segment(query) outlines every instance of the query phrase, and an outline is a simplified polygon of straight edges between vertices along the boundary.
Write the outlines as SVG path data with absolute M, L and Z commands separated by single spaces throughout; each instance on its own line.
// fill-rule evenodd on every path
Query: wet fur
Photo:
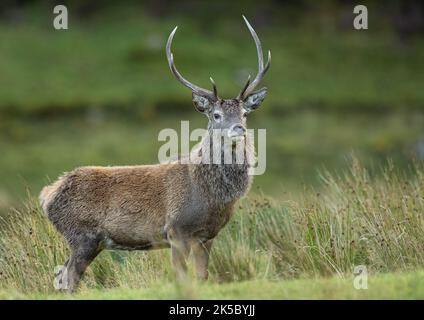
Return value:
M 232 216 L 235 202 L 247 192 L 251 183 L 251 178 L 248 174 L 248 161 L 243 164 L 184 164 L 177 162 L 153 165 L 114 167 L 81 167 L 63 175 L 51 185 L 44 188 L 40 195 L 40 203 L 48 218 L 69 243 L 73 253 L 65 265 L 69 270 L 69 290 L 73 292 L 84 270 L 102 249 L 146 250 L 173 246 L 177 248 L 193 246 L 195 254 L 199 252 L 200 277 L 207 278 L 207 259 L 212 241 Z M 249 142 L 246 146 L 249 157 L 253 157 L 253 147 L 250 142 L 250 138 L 246 138 Z M 174 264 L 184 269 L 183 263 L 176 253 L 172 254 L 176 256 Z M 200 156 L 198 150 L 194 150 L 193 159 Z

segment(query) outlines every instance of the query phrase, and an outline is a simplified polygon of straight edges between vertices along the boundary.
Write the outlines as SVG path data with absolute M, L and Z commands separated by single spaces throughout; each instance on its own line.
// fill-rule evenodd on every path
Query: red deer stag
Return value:
M 78 168 L 61 176 L 57 181 L 43 189 L 39 197 L 42 208 L 52 223 L 68 242 L 72 252 L 59 275 L 59 283 L 68 283 L 63 289 L 73 292 L 86 268 L 103 249 L 145 250 L 160 248 L 171 248 L 173 265 L 179 276 L 186 274 L 186 257 L 193 251 L 195 266 L 198 277 L 205 280 L 208 276 L 208 260 L 213 240 L 229 220 L 233 213 L 235 204 L 249 189 L 252 178 L 248 173 L 249 166 L 248 157 L 254 157 L 253 146 L 246 134 L 246 115 L 259 107 L 268 92 L 266 88 L 254 91 L 269 68 L 271 56 L 269 51 L 267 63 L 264 65 L 261 43 L 256 33 L 244 16 L 242 16 L 256 44 L 259 70 L 253 81 L 249 80 L 235 99 L 222 99 L 218 97 L 216 86 L 212 79 L 213 91 L 198 87 L 184 78 L 176 68 L 171 50 L 171 46 L 177 27 L 171 32 L 166 47 L 166 53 L 170 68 L 177 80 L 192 91 L 192 100 L 197 111 L 206 115 L 208 119 L 207 132 L 211 135 L 214 130 L 219 129 L 232 139 L 245 139 L 246 160 L 241 163 L 224 164 L 175 161 L 163 164 L 133 166 L 103 167 L 90 166 Z M 210 143 L 211 139 L 205 139 L 200 144 Z M 197 149 L 195 156 L 191 154 L 195 158 L 201 156 Z

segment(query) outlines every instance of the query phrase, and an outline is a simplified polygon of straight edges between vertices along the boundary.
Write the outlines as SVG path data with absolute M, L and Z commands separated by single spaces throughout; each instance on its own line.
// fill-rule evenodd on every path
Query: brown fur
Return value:
M 230 219 L 234 211 L 234 205 L 249 189 L 252 180 L 248 173 L 249 166 L 254 158 L 253 145 L 250 137 L 246 133 L 246 115 L 259 107 L 267 93 L 266 88 L 251 92 L 269 66 L 269 60 L 267 66 L 260 69 L 258 76 L 249 87 L 245 87 L 237 99 L 224 100 L 217 97 L 215 84 L 214 93 L 201 90 L 193 90 L 193 102 L 196 109 L 208 117 L 209 136 L 201 142 L 200 147 L 192 152 L 189 163 L 175 162 L 153 165 L 113 167 L 82 167 L 66 173 L 55 182 L 42 190 L 39 197 L 41 206 L 51 222 L 69 243 L 72 253 L 59 275 L 62 288 L 72 292 L 76 287 L 82 275 L 87 267 L 102 249 L 144 250 L 167 247 L 171 247 L 173 263 L 180 277 L 185 275 L 186 259 L 192 248 L 198 276 L 204 280 L 208 275 L 208 260 L 213 240 Z M 240 164 L 203 164 L 198 161 L 203 147 L 210 144 L 215 129 L 224 130 L 220 139 L 226 137 L 231 139 L 240 138 L 245 140 L 245 162 Z M 172 55 L 167 52 L 174 75 L 187 86 L 190 87 L 173 68 Z M 226 149 L 234 146 L 220 146 L 216 143 L 211 149 L 217 148 L 222 159 Z M 175 28 L 166 47 L 169 52 L 172 37 L 176 30 Z M 254 35 L 250 25 L 245 20 Z
M 166 164 L 118 167 L 81 167 L 63 175 L 51 185 L 44 188 L 40 195 L 40 203 L 50 220 L 63 235 L 70 245 L 74 255 L 66 264 L 69 276 L 69 290 L 74 290 L 82 273 L 95 256 L 103 249 L 145 250 L 173 246 L 173 263 L 183 274 L 185 269 L 185 259 L 192 246 L 199 277 L 203 278 L 207 277 L 207 262 L 212 241 L 233 214 L 234 203 L 248 191 L 251 181 L 247 173 L 248 168 L 247 163 L 239 165 L 198 164 L 173 162 Z M 75 261 L 82 261 L 80 266 Z

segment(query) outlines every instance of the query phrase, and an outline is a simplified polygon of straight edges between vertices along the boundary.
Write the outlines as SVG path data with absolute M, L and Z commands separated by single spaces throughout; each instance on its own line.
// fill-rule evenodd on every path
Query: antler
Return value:
M 217 93 L 217 89 L 215 83 L 211 77 L 210 79 L 213 86 L 213 92 L 199 87 L 193 84 L 187 80 L 180 74 L 176 68 L 171 50 L 172 41 L 175 33 L 177 30 L 178 26 L 176 26 L 171 33 L 168 39 L 166 47 L 166 53 L 170 69 L 179 82 L 193 91 L 193 93 L 207 97 L 214 101 L 218 99 Z
M 268 51 L 268 60 L 264 68 L 263 53 L 261 43 L 255 31 L 243 14 L 243 18 L 255 42 L 257 50 L 258 60 L 258 73 L 254 80 L 250 83 L 250 75 L 246 84 L 238 95 L 238 99 L 243 99 L 249 95 L 252 92 L 262 79 L 265 74 L 268 70 L 270 66 L 271 58 L 271 53 L 272 52 Z

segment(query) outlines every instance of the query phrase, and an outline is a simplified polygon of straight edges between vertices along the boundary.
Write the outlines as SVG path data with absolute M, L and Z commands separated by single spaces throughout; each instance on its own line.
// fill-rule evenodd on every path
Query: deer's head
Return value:
M 258 73 L 252 82 L 249 76 L 245 85 L 235 99 L 221 99 L 218 95 L 216 85 L 212 78 L 210 78 L 213 87 L 212 91 L 198 87 L 187 80 L 182 76 L 176 68 L 171 50 L 171 46 L 177 27 L 170 34 L 166 47 L 166 52 L 169 65 L 172 72 L 177 79 L 185 86 L 192 90 L 192 99 L 196 110 L 206 115 L 209 120 L 208 128 L 213 129 L 220 129 L 231 138 L 237 138 L 245 136 L 246 130 L 246 116 L 260 106 L 267 93 L 266 86 L 256 91 L 255 89 L 269 68 L 271 60 L 271 54 L 268 50 L 268 60 L 264 67 L 263 53 L 260 41 L 255 31 L 244 16 L 242 16 L 255 42 L 258 56 Z

